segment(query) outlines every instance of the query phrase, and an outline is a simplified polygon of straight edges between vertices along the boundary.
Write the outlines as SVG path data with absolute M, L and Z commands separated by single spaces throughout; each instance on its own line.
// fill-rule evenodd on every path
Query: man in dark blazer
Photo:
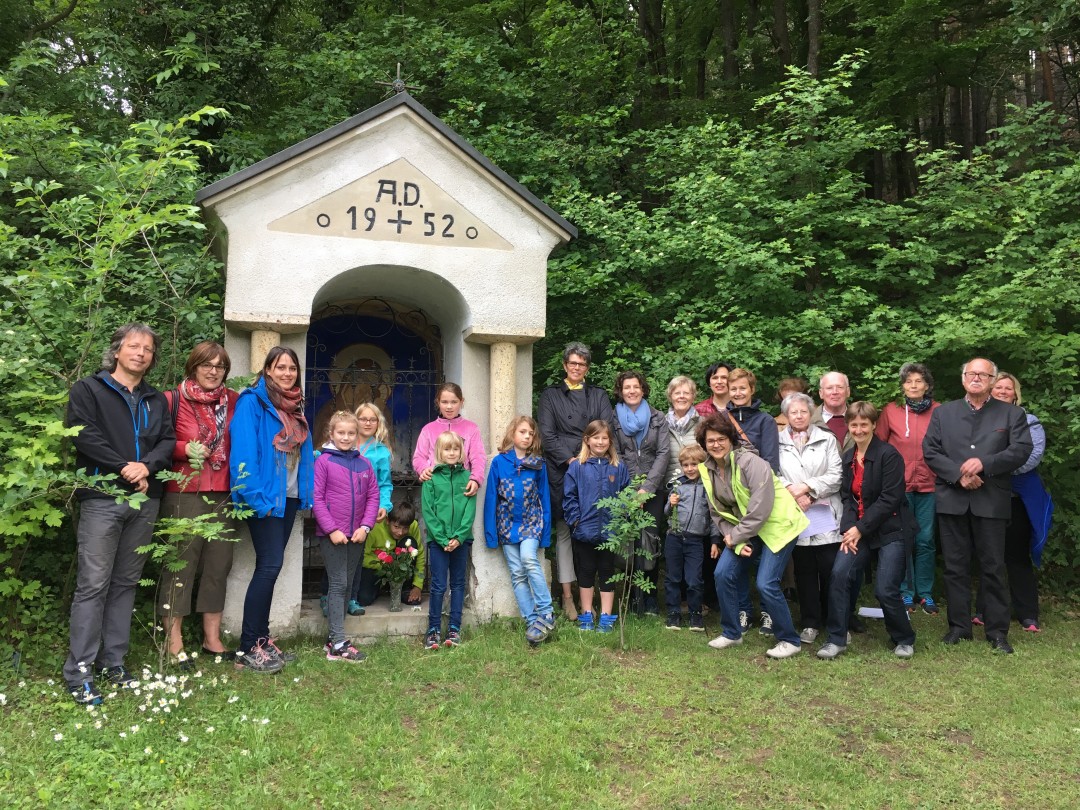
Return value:
M 1033 448 L 1023 409 L 992 398 L 989 393 L 998 368 L 988 360 L 975 357 L 961 368 L 965 397 L 943 404 L 934 411 L 923 444 L 924 459 L 936 476 L 935 491 L 944 566 L 944 580 L 949 630 L 942 640 L 949 645 L 972 637 L 971 610 L 971 561 L 973 553 L 978 559 L 985 602 L 984 618 L 986 639 L 997 652 L 1012 653 L 1007 637 L 1010 620 L 1009 595 L 1005 577 L 1004 552 L 1006 526 L 1011 514 L 1010 474 L 1025 462 Z

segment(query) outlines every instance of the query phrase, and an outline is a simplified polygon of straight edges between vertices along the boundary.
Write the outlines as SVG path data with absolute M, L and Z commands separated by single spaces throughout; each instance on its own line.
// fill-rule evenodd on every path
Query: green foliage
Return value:
M 597 547 L 613 553 L 623 562 L 624 570 L 615 572 L 608 583 L 622 584 L 618 610 L 621 648 L 626 649 L 625 629 L 631 590 L 637 589 L 646 594 L 656 589 L 654 583 L 649 580 L 641 566 L 642 562 L 653 561 L 660 555 L 651 553 L 642 543 L 642 536 L 645 531 L 657 531 L 656 520 L 644 507 L 646 501 L 657 496 L 640 490 L 647 476 L 642 475 L 634 478 L 629 486 L 614 496 L 600 499 L 596 506 L 609 514 L 605 541 Z

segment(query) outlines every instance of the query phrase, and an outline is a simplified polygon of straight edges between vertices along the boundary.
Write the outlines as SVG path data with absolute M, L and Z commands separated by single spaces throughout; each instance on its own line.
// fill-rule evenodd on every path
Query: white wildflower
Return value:
M 54 736 L 54 741 L 60 742 L 59 741 L 63 740 L 63 734 L 58 732 Z

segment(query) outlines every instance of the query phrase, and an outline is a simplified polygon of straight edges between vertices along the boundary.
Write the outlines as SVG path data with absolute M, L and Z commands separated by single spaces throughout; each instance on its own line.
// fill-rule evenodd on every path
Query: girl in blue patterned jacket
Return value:
M 537 423 L 530 416 L 518 416 L 510 424 L 489 470 L 484 520 L 486 543 L 489 548 L 501 548 L 509 568 L 513 590 L 527 627 L 526 640 L 533 645 L 541 643 L 554 628 L 553 605 L 545 575 L 537 551 L 550 545 L 550 503 L 547 472 L 542 455 Z
M 597 505 L 599 500 L 616 495 L 630 484 L 630 474 L 626 465 L 620 462 L 615 448 L 610 423 L 596 419 L 586 427 L 579 456 L 570 462 L 564 481 L 564 514 L 572 533 L 580 595 L 579 630 L 590 631 L 594 629 L 593 599 L 594 586 L 599 579 L 601 613 L 594 627 L 601 632 L 611 632 L 618 617 L 611 612 L 614 604 L 614 585 L 609 581 L 620 561 L 615 552 L 597 548 L 608 539 L 607 527 L 611 515 Z

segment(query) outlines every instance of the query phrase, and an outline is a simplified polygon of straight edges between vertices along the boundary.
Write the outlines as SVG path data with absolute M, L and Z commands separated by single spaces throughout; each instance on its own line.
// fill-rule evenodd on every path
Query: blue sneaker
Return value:
M 548 638 L 551 632 L 555 628 L 554 615 L 540 615 L 529 627 L 526 632 L 526 639 L 529 644 L 533 646 L 538 645 Z
M 347 611 L 348 615 L 353 616 L 361 616 L 365 614 L 365 608 L 359 604 L 357 600 L 351 600 L 348 602 Z
M 903 595 L 902 598 L 904 606 L 909 613 L 913 613 L 915 610 L 913 596 L 909 595 Z
M 921 600 L 921 605 L 924 612 L 929 615 L 935 615 L 939 614 L 939 609 L 932 597 L 926 597 Z
M 605 633 L 609 633 L 613 631 L 615 623 L 618 618 L 618 614 L 610 614 L 602 613 L 599 618 L 599 624 L 597 628 L 598 632 Z
M 80 685 L 68 688 L 73 699 L 77 704 L 82 705 L 94 706 L 102 704 L 103 700 L 102 695 L 92 681 L 86 681 Z
M 582 631 L 590 631 L 594 630 L 593 612 L 587 611 L 578 615 L 578 629 Z

